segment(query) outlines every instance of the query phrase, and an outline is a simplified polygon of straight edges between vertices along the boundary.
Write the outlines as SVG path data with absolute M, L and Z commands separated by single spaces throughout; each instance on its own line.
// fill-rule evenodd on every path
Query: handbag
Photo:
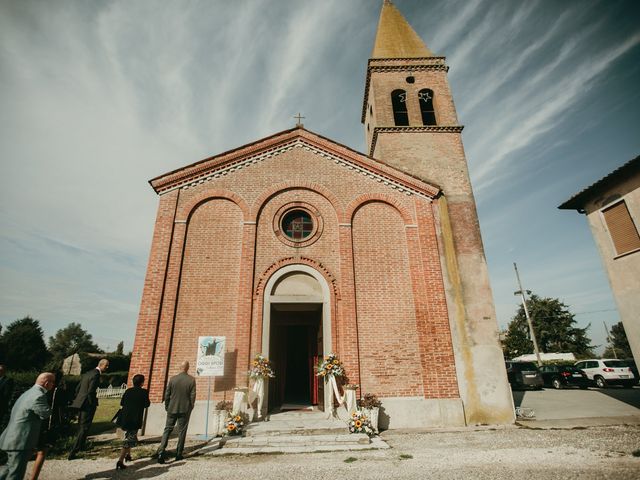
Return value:
M 111 422 L 117 425 L 119 425 L 121 424 L 121 420 L 122 408 L 120 408 L 115 414 L 111 420 Z

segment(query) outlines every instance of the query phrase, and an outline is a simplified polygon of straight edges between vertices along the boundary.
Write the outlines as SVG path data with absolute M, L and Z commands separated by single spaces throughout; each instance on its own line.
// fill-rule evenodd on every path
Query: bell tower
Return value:
M 448 195 L 471 192 L 466 163 L 460 135 L 463 127 L 459 125 L 447 77 L 448 67 L 445 62 L 445 57 L 435 56 L 426 46 L 402 15 L 389 0 L 384 0 L 373 51 L 368 63 L 362 118 L 365 128 L 367 151 L 369 155 L 410 174 L 440 186 Z
M 368 154 L 377 160 L 441 188 L 441 196 L 432 203 L 439 223 L 439 243 L 455 357 L 457 376 L 467 424 L 499 424 L 513 422 L 513 407 L 499 340 L 496 316 L 473 193 L 461 136 L 463 127 L 459 124 L 447 77 L 448 68 L 444 57 L 434 55 L 392 3 L 384 0 L 372 55 L 368 62 L 362 115 Z

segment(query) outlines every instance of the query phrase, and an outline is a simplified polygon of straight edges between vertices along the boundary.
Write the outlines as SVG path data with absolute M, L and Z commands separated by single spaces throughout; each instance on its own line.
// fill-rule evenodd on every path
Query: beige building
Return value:
M 623 324 L 635 359 L 640 361 L 640 236 L 637 229 L 640 224 L 640 155 L 600 180 L 578 193 L 557 208 L 576 210 L 587 215 L 588 221 L 605 266 Z

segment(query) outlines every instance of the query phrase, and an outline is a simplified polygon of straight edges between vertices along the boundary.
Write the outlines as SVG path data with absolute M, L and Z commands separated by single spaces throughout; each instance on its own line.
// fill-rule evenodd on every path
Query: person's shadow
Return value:
M 115 470 L 115 468 L 95 473 L 87 474 L 84 478 L 88 480 L 108 479 L 115 478 L 136 479 L 153 478 L 166 472 L 168 468 L 178 467 L 184 465 L 187 459 L 176 461 L 174 460 L 161 465 L 157 463 L 157 459 L 153 458 L 142 460 L 127 464 L 127 468 L 123 470 Z M 183 453 L 199 455 L 196 452 L 207 445 L 210 441 L 206 441 L 185 448 Z M 157 466 L 150 468 L 144 468 L 156 463 Z
M 151 468 L 144 468 L 157 463 L 157 460 L 153 459 L 148 459 L 143 461 L 137 461 L 134 463 L 129 463 L 126 469 L 122 470 L 115 470 L 115 466 L 111 469 L 99 472 L 88 474 L 83 478 L 88 479 L 95 479 L 93 480 L 104 479 L 120 478 L 129 479 L 136 479 L 153 478 L 167 472 L 168 467 L 169 468 L 177 467 L 185 464 L 184 460 L 176 462 L 175 460 L 162 465 L 158 465 Z

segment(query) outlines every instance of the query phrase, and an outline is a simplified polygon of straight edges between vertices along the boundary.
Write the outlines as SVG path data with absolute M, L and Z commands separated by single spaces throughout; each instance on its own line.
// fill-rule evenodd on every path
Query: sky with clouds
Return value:
M 81 323 L 103 348 L 112 349 L 122 339 L 129 350 L 132 345 L 158 198 L 146 181 L 158 175 L 293 126 L 293 115 L 302 111 L 306 128 L 364 152 L 364 132 L 360 121 L 366 64 L 373 45 L 381 2 L 377 0 L 39 1 L 0 0 L 0 324 L 30 315 L 40 320 L 47 336 L 71 322 Z M 640 153 L 640 2 L 632 0 L 509 0 L 398 0 L 394 2 L 434 53 L 446 56 L 478 207 L 499 324 L 504 328 L 517 308 L 513 262 L 517 262 L 525 288 L 543 296 L 558 297 L 570 306 L 580 326 L 591 324 L 589 333 L 595 344 L 605 343 L 603 321 L 610 325 L 620 321 L 607 278 L 584 215 L 556 209 L 560 203 Z

